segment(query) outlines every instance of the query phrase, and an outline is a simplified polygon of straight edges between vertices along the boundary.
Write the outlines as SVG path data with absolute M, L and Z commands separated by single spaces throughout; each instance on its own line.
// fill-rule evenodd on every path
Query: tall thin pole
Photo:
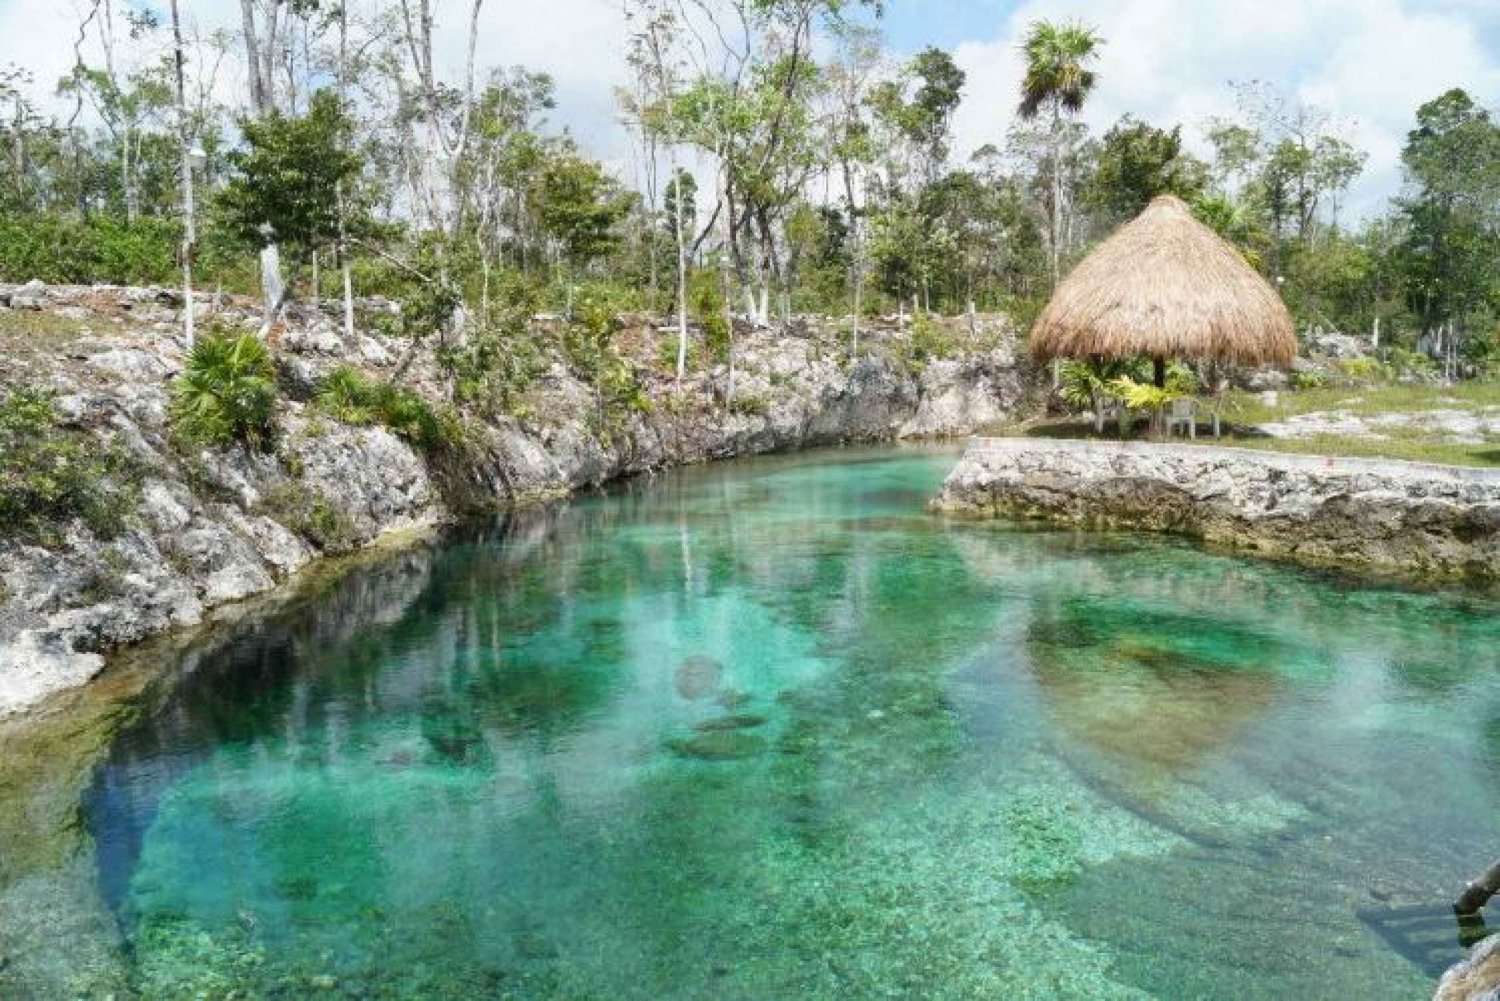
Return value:
M 344 334 L 346 342 L 353 343 L 355 336 L 352 267 L 350 257 L 348 230 L 348 208 L 343 183 L 341 179 L 336 185 L 336 195 L 338 214 L 338 254 L 342 279 Z M 341 114 L 348 115 L 348 2 L 338 5 L 339 33 L 338 92 Z
M 685 375 L 688 343 L 687 310 L 687 257 L 686 234 L 684 227 L 684 207 L 683 172 L 678 163 L 674 152 L 672 185 L 674 193 L 674 228 L 677 247 L 677 287 L 678 343 L 676 370 L 676 380 L 679 384 Z
M 171 10 L 175 48 L 175 74 L 182 181 L 182 196 L 184 219 L 184 237 L 181 250 L 183 278 L 185 338 L 189 350 L 194 346 L 196 337 L 192 274 L 192 263 L 197 241 L 195 193 L 185 92 L 184 54 L 178 0 L 171 0 Z

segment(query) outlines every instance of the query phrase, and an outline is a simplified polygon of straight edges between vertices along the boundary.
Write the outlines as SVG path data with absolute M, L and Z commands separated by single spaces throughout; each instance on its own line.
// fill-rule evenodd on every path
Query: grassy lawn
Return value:
M 1394 459 L 1485 467 L 1500 467 L 1500 436 L 1489 436 L 1484 442 L 1463 444 L 1454 443 L 1438 430 L 1417 423 L 1374 426 L 1370 428 L 1383 437 L 1318 432 L 1304 437 L 1272 437 L 1259 430 L 1257 426 L 1304 414 L 1339 412 L 1365 418 L 1388 414 L 1421 414 L 1434 411 L 1449 411 L 1481 416 L 1490 408 L 1500 408 L 1500 382 L 1479 382 L 1445 387 L 1394 385 L 1353 388 L 1326 388 L 1278 392 L 1276 406 L 1267 405 L 1258 394 L 1228 393 L 1223 410 L 1224 435 L 1216 441 L 1209 431 L 1206 415 L 1200 412 L 1199 437 L 1195 443 L 1177 436 L 1171 440 L 1185 444 L 1218 445 L 1294 453 Z M 1101 436 L 1095 434 L 1091 418 L 1075 417 L 995 426 L 984 431 L 991 435 L 1118 440 L 1117 430 L 1111 422 Z M 1138 419 L 1131 438 L 1145 437 L 1144 421 Z
M 1225 414 L 1238 422 L 1254 424 L 1283 419 L 1296 414 L 1340 410 L 1363 416 L 1387 413 L 1417 413 L 1434 410 L 1482 411 L 1486 407 L 1500 407 L 1500 382 L 1472 382 L 1450 386 L 1416 385 L 1385 385 L 1365 387 L 1311 389 L 1279 392 L 1277 406 L 1269 407 L 1262 403 L 1258 395 L 1237 391 L 1226 394 Z

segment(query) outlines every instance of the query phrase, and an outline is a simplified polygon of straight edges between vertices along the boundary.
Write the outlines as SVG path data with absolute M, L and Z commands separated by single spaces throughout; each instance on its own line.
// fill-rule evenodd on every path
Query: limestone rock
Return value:
M 435 525 L 458 511 L 509 509 L 666 467 L 749 454 L 911 436 L 964 434 L 1005 415 L 1035 391 L 1034 373 L 1009 344 L 1006 321 L 980 318 L 974 324 L 986 347 L 961 357 L 931 361 L 919 371 L 907 361 L 908 330 L 865 328 L 858 359 L 848 360 L 848 320 L 801 320 L 785 328 L 736 327 L 736 404 L 728 406 L 725 366 L 690 372 L 680 385 L 659 362 L 676 330 L 645 317 L 623 317 L 618 342 L 635 372 L 644 405 L 603 413 L 596 389 L 573 371 L 559 352 L 527 389 L 514 414 L 471 415 L 461 450 L 428 456 L 389 428 L 345 425 L 307 405 L 321 382 L 338 365 L 354 365 L 382 379 L 400 362 L 403 384 L 437 408 L 449 404 L 452 384 L 431 343 L 412 353 L 410 341 L 385 335 L 368 320 L 399 315 L 399 308 L 384 300 L 357 301 L 358 334 L 351 344 L 342 335 L 342 304 L 293 303 L 275 351 L 281 399 L 276 442 L 266 453 L 237 447 L 184 449 L 168 427 L 171 379 L 184 365 L 179 293 L 152 287 L 0 286 L 0 301 L 73 318 L 91 329 L 61 350 L 0 370 L 0 378 L 48 386 L 63 422 L 128 455 L 138 468 L 138 498 L 117 538 L 99 538 L 78 521 L 47 547 L 0 537 L 0 716 L 93 675 L 118 646 L 203 618 L 213 608 L 272 588 L 328 550 L 368 544 L 388 533 Z M 247 297 L 200 295 L 199 321 L 253 332 L 260 325 L 260 305 Z M 752 751 L 758 738 L 735 743 L 697 733 L 683 751 L 707 757 Z M 537 516 L 537 545 L 545 536 L 546 516 Z
M 948 478 L 934 506 L 953 513 L 1055 520 L 1074 524 L 1165 531 L 1314 564 L 1370 569 L 1404 576 L 1500 579 L 1500 472 L 1385 461 L 1295 455 L 1203 446 L 1019 439 L 978 439 Z
M 1467 958 L 1446 971 L 1440 981 L 1433 1001 L 1500 1001 L 1500 935 L 1491 935 L 1472 946 Z

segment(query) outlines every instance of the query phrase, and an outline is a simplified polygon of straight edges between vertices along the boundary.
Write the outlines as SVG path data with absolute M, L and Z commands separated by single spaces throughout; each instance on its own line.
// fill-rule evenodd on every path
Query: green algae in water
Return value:
M 1441 904 L 1500 837 L 1500 777 L 1494 720 L 1500 717 L 1500 627 L 1487 600 L 1375 589 L 1154 540 L 946 523 L 923 513 L 953 454 L 872 449 L 693 470 L 451 540 L 397 586 L 357 575 L 319 607 L 275 620 L 191 674 L 115 739 L 84 803 L 104 892 L 127 934 L 130 983 L 142 997 L 875 997 L 1416 997 L 1431 989 L 1431 977 L 1381 943 L 1355 915 L 1380 900 Z

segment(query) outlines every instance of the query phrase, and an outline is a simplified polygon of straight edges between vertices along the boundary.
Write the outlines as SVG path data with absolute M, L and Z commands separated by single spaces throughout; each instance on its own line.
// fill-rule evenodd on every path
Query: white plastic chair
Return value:
M 1177 426 L 1181 425 L 1186 428 L 1188 437 L 1192 440 L 1196 440 L 1196 401 L 1190 398 L 1172 400 L 1168 421 L 1167 433 L 1169 438 Z

